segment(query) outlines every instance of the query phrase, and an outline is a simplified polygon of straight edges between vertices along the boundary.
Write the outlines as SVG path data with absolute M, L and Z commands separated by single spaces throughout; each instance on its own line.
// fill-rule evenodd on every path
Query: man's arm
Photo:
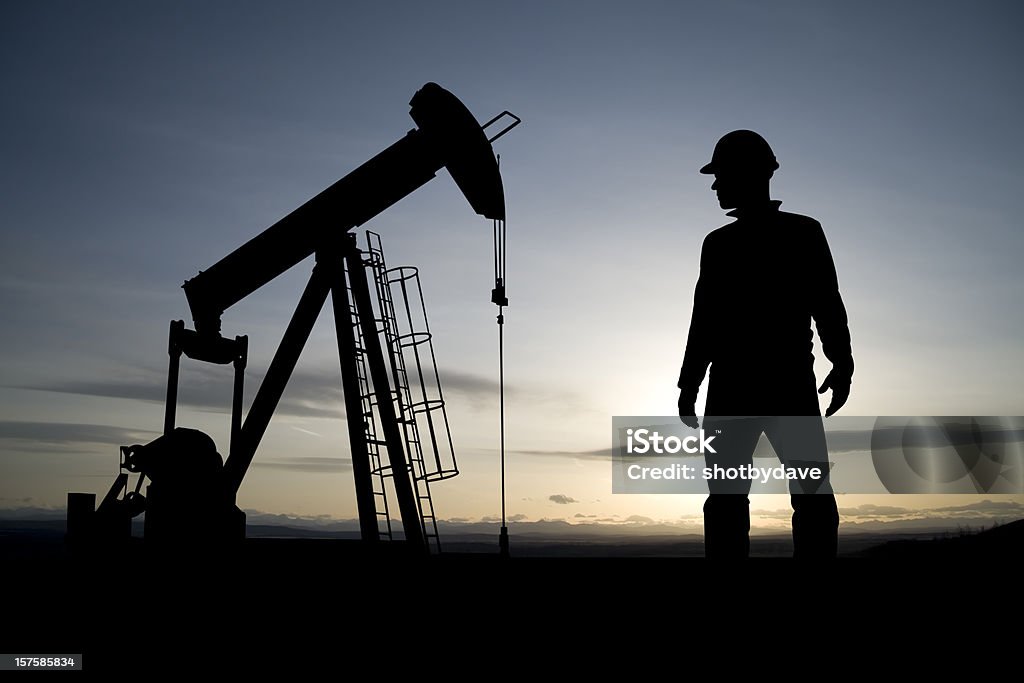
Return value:
M 847 312 L 839 290 L 835 265 L 827 240 L 820 224 L 815 223 L 812 233 L 817 277 L 811 285 L 813 289 L 811 311 L 826 358 L 832 362 L 833 368 L 819 389 L 820 394 L 830 389 L 834 392 L 825 416 L 831 416 L 843 406 L 848 398 L 854 366 Z
M 700 271 L 694 294 L 694 300 L 684 357 L 677 385 L 680 390 L 678 405 L 680 416 L 687 425 L 696 429 L 695 404 L 700 385 L 704 378 L 711 360 L 708 339 L 710 307 L 710 261 L 709 236 L 703 242 L 700 260 Z M 686 418 L 693 418 L 692 423 Z

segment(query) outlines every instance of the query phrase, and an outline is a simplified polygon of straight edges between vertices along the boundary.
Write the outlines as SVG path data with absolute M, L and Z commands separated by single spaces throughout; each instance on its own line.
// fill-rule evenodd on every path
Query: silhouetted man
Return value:
M 710 233 L 704 240 L 685 355 L 679 378 L 679 414 L 683 422 L 696 429 L 695 405 L 698 389 L 710 364 L 704 431 L 722 429 L 716 437 L 717 454 L 706 454 L 707 467 L 749 465 L 761 433 L 766 434 L 779 458 L 787 465 L 814 463 L 824 468 L 825 478 L 817 482 L 790 482 L 795 557 L 835 556 L 839 519 L 835 499 L 827 479 L 828 461 L 813 369 L 811 320 L 815 322 L 824 353 L 834 366 L 817 392 L 833 391 L 826 417 L 835 413 L 847 400 L 854 368 L 846 310 L 839 292 L 833 258 L 820 224 L 810 217 L 779 211 L 781 202 L 770 200 L 769 181 L 779 166 L 770 145 L 757 133 L 740 129 L 723 136 L 716 145 L 711 159 L 699 172 L 716 176 L 711 188 L 734 221 Z M 706 555 L 710 557 L 746 557 L 749 552 L 749 481 L 710 480 L 710 494 L 704 506 Z

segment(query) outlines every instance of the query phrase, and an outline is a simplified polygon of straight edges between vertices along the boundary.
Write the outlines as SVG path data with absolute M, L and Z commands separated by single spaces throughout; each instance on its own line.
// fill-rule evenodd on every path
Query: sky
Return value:
M 699 496 L 614 496 L 606 457 L 611 415 L 672 415 L 701 240 L 727 221 L 699 170 L 724 132 L 747 127 L 766 136 L 781 163 L 771 189 L 786 210 L 817 217 L 828 235 L 849 315 L 857 370 L 846 415 L 1023 415 L 1023 371 L 1022 177 L 1020 5 L 1013 2 L 441 2 L 145 3 L 5 2 L 0 30 L 3 124 L 0 129 L 0 460 L 0 508 L 61 507 L 68 490 L 105 491 L 117 470 L 117 445 L 149 441 L 161 430 L 168 320 L 190 318 L 180 285 L 414 128 L 407 101 L 428 80 L 450 89 L 483 121 L 508 108 L 523 124 L 498 142 L 508 209 L 508 294 L 506 349 L 509 514 L 519 519 L 692 521 L 699 514 Z M 435 506 L 441 518 L 480 520 L 497 515 L 497 347 L 489 222 L 474 214 L 447 174 L 443 174 L 366 225 L 381 234 L 390 265 L 419 265 L 461 474 L 434 487 Z M 322 316 L 239 495 L 241 507 L 272 514 L 350 518 L 355 510 L 337 359 L 330 321 Z M 313 264 L 307 260 L 233 308 L 224 316 L 224 333 L 250 336 L 247 403 L 267 366 Z M 230 373 L 192 364 L 184 365 L 179 423 L 208 431 L 225 452 Z M 935 513 L 985 503 L 976 497 L 848 496 L 839 506 L 868 514 L 888 507 Z M 756 524 L 772 526 L 786 500 L 765 498 Z M 998 515 L 1024 516 L 1024 497 L 995 500 Z M 829 366 L 817 353 L 819 379 Z

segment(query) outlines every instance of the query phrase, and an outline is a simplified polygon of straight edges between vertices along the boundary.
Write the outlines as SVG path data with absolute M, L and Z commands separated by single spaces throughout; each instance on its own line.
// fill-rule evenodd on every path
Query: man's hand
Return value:
M 699 428 L 699 424 L 695 412 L 695 401 L 687 396 L 685 392 L 681 392 L 678 402 L 678 410 L 681 421 L 686 425 L 695 429 Z
M 845 404 L 849 397 L 851 385 L 851 380 L 850 376 L 833 368 L 824 381 L 819 390 L 819 394 L 824 394 L 827 390 L 831 389 L 833 393 L 831 401 L 824 416 L 829 417 L 836 413 Z

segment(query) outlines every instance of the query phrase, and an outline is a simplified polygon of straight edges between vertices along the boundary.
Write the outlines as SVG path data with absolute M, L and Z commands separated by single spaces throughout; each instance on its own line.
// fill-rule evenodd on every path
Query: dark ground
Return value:
M 154 552 L 137 539 L 123 548 L 70 551 L 63 542 L 62 527 L 51 522 L 26 523 L 0 532 L 3 599 L 0 651 L 8 653 L 83 653 L 88 671 L 254 671 L 271 664 L 308 670 L 341 665 L 364 654 L 402 661 L 436 652 L 488 652 L 501 659 L 500 644 L 517 652 L 550 651 L 568 635 L 586 635 L 592 647 L 581 654 L 600 658 L 627 644 L 651 643 L 666 637 L 705 637 L 725 629 L 757 630 L 815 613 L 814 630 L 832 637 L 834 628 L 870 621 L 875 632 L 898 631 L 915 619 L 921 624 L 947 624 L 960 613 L 977 618 L 993 607 L 1014 621 L 1020 614 L 1019 576 L 1024 520 L 971 535 L 922 540 L 843 539 L 846 555 L 834 563 L 810 564 L 761 557 L 740 566 L 723 566 L 699 560 L 700 543 L 691 538 L 567 543 L 551 539 L 512 538 L 514 557 L 504 560 L 486 550 L 486 539 L 450 539 L 445 555 L 430 557 L 409 557 L 397 543 L 383 552 L 369 553 L 356 542 L 336 539 L 250 538 L 237 548 L 212 548 L 182 556 Z M 754 538 L 755 552 L 778 554 L 787 542 L 781 538 Z

